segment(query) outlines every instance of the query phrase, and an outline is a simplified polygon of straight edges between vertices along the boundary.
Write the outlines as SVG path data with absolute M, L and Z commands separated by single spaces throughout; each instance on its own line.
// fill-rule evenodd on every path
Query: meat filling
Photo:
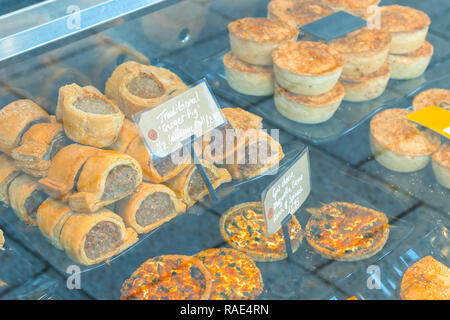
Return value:
M 45 160 L 52 160 L 57 153 L 64 147 L 70 144 L 71 143 L 69 139 L 64 136 L 66 135 L 60 135 L 55 138 L 50 146 L 50 147 L 45 158 Z
M 116 113 L 116 111 L 114 107 L 109 103 L 108 102 L 101 99 L 89 97 L 82 97 L 84 98 L 79 98 L 73 103 L 74 107 L 78 109 L 88 113 L 99 114 L 111 114 Z
M 158 192 L 150 195 L 141 203 L 138 210 L 136 214 L 136 220 L 139 225 L 144 227 L 152 224 L 157 222 L 173 213 L 175 209 L 170 197 L 167 193 Z
M 129 166 L 125 165 L 121 165 L 112 169 L 108 174 L 105 184 L 105 189 L 101 200 L 106 200 L 119 199 L 129 194 L 135 189 L 136 185 L 137 177 L 137 173 L 135 169 Z
M 155 79 L 150 76 L 146 75 L 141 75 L 134 78 L 127 83 L 127 87 L 128 91 L 134 95 L 146 99 L 161 97 L 164 93 L 164 89 Z
M 26 200 L 25 203 L 25 209 L 27 213 L 28 217 L 29 217 L 33 220 L 36 220 L 36 212 L 39 206 L 46 200 L 48 196 L 43 192 L 38 190 L 34 190 Z
M 121 242 L 121 233 L 119 227 L 115 224 L 111 222 L 107 221 L 102 221 L 95 225 L 88 233 L 85 240 L 84 248 L 86 255 L 89 259 L 97 259 L 102 257 L 106 255 L 119 246 Z
M 189 182 L 188 191 L 191 198 L 195 200 L 201 200 L 202 197 L 200 196 L 203 192 L 207 191 L 207 187 L 204 182 L 200 174 L 196 168 L 195 171 Z M 209 169 L 205 168 L 206 173 L 208 177 L 212 184 L 217 180 L 217 178 Z

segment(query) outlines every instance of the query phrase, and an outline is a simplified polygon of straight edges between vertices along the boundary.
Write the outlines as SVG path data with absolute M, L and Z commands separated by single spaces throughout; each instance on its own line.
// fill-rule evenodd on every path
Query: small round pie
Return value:
M 268 5 L 268 18 L 272 20 L 277 20 L 282 21 L 297 29 L 303 26 L 332 14 L 333 10 L 327 6 L 318 1 L 310 0 L 312 1 L 284 0 L 272 0 Z
M 392 35 L 392 40 L 389 52 L 392 54 L 406 54 L 417 50 L 422 47 L 426 37 L 431 20 L 427 14 L 411 7 L 396 5 L 389 6 L 384 6 L 380 7 L 380 11 L 381 17 L 379 22 L 382 31 L 388 32 Z
M 381 0 L 320 0 L 321 2 L 330 7 L 336 12 L 340 11 L 344 11 L 357 16 L 362 16 L 369 12 L 369 8 L 373 6 L 377 6 Z
M 450 189 L 450 142 L 447 142 L 440 147 L 432 156 L 432 168 L 436 178 L 439 183 L 446 188 Z
M 209 272 L 200 260 L 194 257 L 179 255 L 163 255 L 148 260 L 141 265 L 124 283 L 121 289 L 121 300 L 207 300 L 211 292 L 211 276 Z
M 401 80 L 417 78 L 424 73 L 430 62 L 434 52 L 434 48 L 429 42 L 425 41 L 424 45 L 420 48 L 412 53 L 402 55 L 390 54 L 389 53 L 387 61 L 391 64 L 391 78 L 394 79 L 401 79 Z
M 225 248 L 215 248 L 200 252 L 195 256 L 203 262 L 203 263 L 212 276 L 212 284 L 210 300 L 252 300 L 262 293 L 264 285 L 260 270 L 258 268 L 251 258 L 238 250 Z
M 412 106 L 413 111 L 418 111 L 422 109 L 432 105 L 440 107 L 450 111 L 450 90 L 444 89 L 435 88 L 423 91 L 416 96 L 413 101 Z
M 344 202 L 334 202 L 317 209 L 308 209 L 313 213 L 308 222 L 306 228 L 306 238 L 309 244 L 323 257 L 339 261 L 356 261 L 366 259 L 376 254 L 384 247 L 389 235 L 389 229 L 388 218 L 384 213 L 355 204 Z
M 258 202 L 250 202 L 237 205 L 229 209 L 220 219 L 220 228 L 223 238 L 234 248 L 243 252 L 256 261 L 264 262 L 269 261 L 276 261 L 285 259 L 287 256 L 283 234 L 281 230 L 274 234 L 266 237 L 264 219 L 262 212 L 262 203 Z M 299 247 L 302 241 L 303 237 L 301 226 L 294 215 L 288 225 L 292 249 L 294 253 Z
M 385 110 L 375 115 L 370 122 L 370 139 L 372 152 L 376 160 L 385 167 L 391 170 L 399 172 L 413 172 L 423 169 L 429 162 L 432 154 L 440 147 L 440 139 L 439 135 L 427 129 L 423 129 L 411 121 L 408 120 L 404 117 L 412 112 L 406 109 L 396 108 Z
M 289 41 L 296 41 L 298 34 L 298 30 L 280 21 L 273 21 L 266 18 L 253 18 L 249 17 L 234 21 L 228 24 L 231 50 L 237 58 L 251 64 L 267 66 L 272 64 L 272 58 L 271 54 L 274 49 L 280 45 Z
M 344 101 L 359 102 L 372 100 L 377 98 L 382 95 L 386 88 L 389 81 L 390 76 L 391 68 L 389 63 L 385 62 L 385 64 L 378 70 L 368 75 L 350 76 L 341 76 L 339 81 L 345 88 L 345 94 Z
M 300 95 L 292 93 L 282 88 L 277 83 L 275 86 L 274 102 L 277 109 L 282 115 L 291 120 L 301 123 L 313 124 L 325 122 L 331 118 L 339 107 L 346 92 L 343 85 L 338 82 L 330 92 L 318 95 Z
M 231 88 L 241 93 L 256 96 L 265 96 L 273 94 L 274 82 L 273 69 L 269 66 L 260 66 L 247 63 L 237 58 L 232 52 L 228 52 L 223 58 L 224 67 L 225 69 L 226 79 Z
M 333 40 L 328 43 L 334 49 L 342 54 L 345 60 L 342 74 L 348 76 L 368 75 L 380 69 L 387 59 L 391 38 L 390 34 L 382 31 L 370 29 L 366 27 L 350 33 L 344 37 Z
M 317 42 L 305 41 L 289 42 L 278 47 L 272 54 L 274 65 L 274 72 L 276 80 L 281 87 L 293 93 L 304 95 L 317 95 L 325 93 L 331 90 L 336 84 L 342 72 L 344 63 L 344 59 L 340 53 L 326 44 Z

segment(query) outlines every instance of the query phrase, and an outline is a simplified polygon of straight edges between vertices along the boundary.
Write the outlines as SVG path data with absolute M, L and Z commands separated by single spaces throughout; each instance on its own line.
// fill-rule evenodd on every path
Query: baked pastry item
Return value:
M 131 143 L 136 137 L 140 136 L 140 133 L 138 127 L 131 121 L 127 119 L 124 119 L 123 125 L 117 139 L 109 148 L 112 150 L 118 151 L 119 152 L 126 153 L 128 148 Z
M 368 12 L 370 7 L 375 6 L 379 4 L 381 0 L 319 0 L 324 4 L 332 8 L 335 12 L 342 11 L 358 16 L 363 16 Z
M 389 235 L 388 217 L 383 213 L 355 204 L 344 202 L 334 202 L 317 209 L 309 209 L 308 211 L 312 214 L 305 228 L 307 241 L 315 251 L 325 258 L 341 261 L 356 261 L 366 259 L 376 254 L 384 247 Z
M 450 269 L 440 262 L 435 259 L 431 256 L 427 256 L 414 263 L 411 267 L 407 269 L 402 278 L 400 296 L 404 300 L 450 300 Z
M 3 250 L 4 242 L 5 244 L 5 239 L 3 235 L 3 232 L 0 228 L 0 250 Z
M 234 248 L 243 252 L 252 258 L 253 260 L 262 262 L 282 260 L 287 258 L 283 234 L 281 230 L 270 236 L 266 236 L 264 218 L 262 212 L 262 203 L 258 202 L 249 202 L 237 205 L 231 208 L 221 216 L 220 223 L 220 228 L 223 238 Z M 298 249 L 302 241 L 303 237 L 301 226 L 294 215 L 288 225 L 292 249 L 293 253 Z
M 389 54 L 387 60 L 391 66 L 391 79 L 399 79 L 403 80 L 416 78 L 420 76 L 424 73 L 430 62 L 434 52 L 434 48 L 429 42 L 425 41 L 424 45 L 417 50 L 413 52 L 406 54 L 401 55 L 393 54 Z
M 264 285 L 260 271 L 251 258 L 238 250 L 225 248 L 213 248 L 201 252 L 194 256 L 201 260 L 206 268 L 210 272 L 212 279 L 212 283 L 210 300 L 252 300 L 262 293 Z
M 381 15 L 379 24 L 382 31 L 388 32 L 392 35 L 392 40 L 389 51 L 392 54 L 404 54 L 412 52 L 422 47 L 426 37 L 431 20 L 427 14 L 411 7 L 396 5 L 391 5 L 389 6 L 381 6 L 379 14 Z
M 165 255 L 150 259 L 143 263 L 124 283 L 121 289 L 121 300 L 207 300 L 211 292 L 211 275 L 201 261 L 194 257 L 179 255 Z
M 201 200 L 208 194 L 208 190 L 199 172 L 198 172 L 196 164 L 191 164 L 187 167 L 175 177 L 165 182 L 164 184 L 174 191 L 178 198 L 182 200 L 186 204 L 187 208 L 191 207 L 192 205 Z M 219 186 L 232 180 L 231 176 L 227 170 L 223 168 L 218 168 L 212 164 L 201 159 L 202 164 L 211 183 L 214 189 L 217 189 Z
M 114 143 L 121 129 L 123 123 L 124 115 L 113 101 L 108 99 L 93 87 L 83 88 L 75 84 L 71 84 L 60 88 L 59 93 L 57 110 L 56 114 L 58 119 L 62 119 L 64 126 L 64 131 L 69 138 L 76 142 L 97 147 L 107 147 Z
M 67 138 L 64 133 L 63 127 L 61 123 L 51 122 L 53 123 L 39 123 L 32 126 L 23 136 L 20 144 L 21 145 L 11 151 L 11 157 L 15 160 L 14 162 L 16 167 L 33 176 L 38 177 L 43 177 L 47 176 L 51 161 L 58 151 L 71 142 Z
M 440 107 L 450 111 L 450 90 L 444 89 L 435 88 L 420 92 L 419 94 L 414 97 L 412 104 L 412 111 L 418 111 L 422 109 L 432 105 Z
M 432 168 L 437 181 L 443 186 L 450 189 L 450 142 L 447 142 L 441 146 L 432 156 Z
M 413 172 L 422 169 L 428 164 L 432 153 L 438 149 L 440 145 L 440 139 L 439 135 L 429 130 L 425 130 L 419 129 L 418 125 L 404 118 L 407 115 L 412 111 L 398 108 L 393 108 L 382 111 L 374 116 L 370 123 L 370 141 L 373 154 L 376 160 L 385 167 L 391 170 L 401 172 Z
M 383 66 L 378 70 L 372 73 L 367 75 L 363 75 L 351 76 L 342 75 L 339 81 L 345 88 L 345 94 L 344 99 L 345 101 L 358 102 L 371 100 L 377 98 L 383 94 L 388 84 L 391 72 L 391 68 L 389 63 L 385 62 Z
M 19 145 L 23 135 L 33 124 L 44 122 L 51 122 L 48 113 L 42 108 L 31 100 L 24 99 L 15 101 L 7 105 L 0 110 L 0 151 L 1 151 L 9 155 L 13 149 Z
M 170 70 L 149 65 L 145 65 L 130 61 L 118 66 L 114 71 L 106 83 L 105 88 L 105 93 L 107 97 L 115 101 L 127 118 L 131 118 L 132 115 L 143 110 L 152 108 L 160 104 L 182 92 L 188 88 L 180 78 Z
M 272 55 L 273 59 L 275 79 L 281 87 L 293 93 L 304 95 L 316 95 L 325 93 L 331 90 L 336 84 L 342 72 L 344 63 L 344 59 L 341 54 L 326 44 L 317 42 L 305 41 L 289 42 L 280 46 L 274 50 Z
M 340 105 L 346 93 L 344 86 L 338 82 L 330 91 L 319 95 L 301 95 L 290 92 L 282 88 L 276 82 L 275 86 L 274 103 L 277 109 L 282 115 L 291 120 L 301 123 L 313 124 L 325 122 L 332 117 Z
M 235 153 L 234 157 L 231 158 L 231 162 L 228 157 L 224 165 L 234 179 L 240 180 L 249 179 L 257 176 L 262 175 L 279 164 L 280 161 L 284 158 L 284 154 L 281 145 L 263 130 L 256 130 L 241 130 L 237 132 L 237 140 L 243 142 L 245 141 L 245 148 L 238 148 Z
M 72 144 L 63 148 L 56 154 L 51 162 L 47 177 L 39 180 L 40 189 L 44 190 L 49 196 L 63 201 L 76 186 L 80 171 L 86 161 L 94 154 L 101 151 L 101 149 L 77 144 Z
M 17 176 L 21 174 L 20 170 L 15 167 L 11 158 L 4 154 L 0 154 L 0 201 L 8 205 L 9 203 L 8 189 L 10 184 Z
M 262 121 L 262 117 L 247 111 L 243 109 L 238 107 L 232 108 L 225 108 L 221 109 L 223 114 L 232 128 L 236 130 L 241 129 L 262 129 L 263 126 Z
M 142 183 L 134 193 L 116 203 L 116 212 L 123 218 L 126 225 L 132 227 L 138 234 L 142 233 L 146 233 L 153 230 L 174 218 L 185 211 L 186 207 L 184 203 L 178 200 L 174 192 L 165 185 Z
M 48 197 L 44 192 L 38 189 L 38 184 L 36 180 L 26 174 L 22 174 L 14 179 L 9 186 L 8 192 L 9 204 L 19 219 L 29 225 L 33 226 L 37 224 L 36 219 L 36 212 L 38 208 Z
M 255 18 L 249 17 L 233 21 L 228 24 L 228 28 L 230 41 L 231 50 L 237 58 L 245 62 L 256 65 L 268 66 L 272 65 L 272 51 L 281 44 L 291 41 L 296 41 L 298 34 L 298 30 L 280 21 L 273 21 L 266 18 Z
M 346 76 L 351 76 L 368 75 L 380 69 L 386 61 L 388 54 L 391 41 L 391 34 L 379 30 L 366 28 L 359 29 L 348 34 L 344 37 L 333 40 L 328 43 L 332 48 L 341 53 L 345 60 L 342 74 Z
M 267 8 L 268 12 L 267 17 L 272 20 L 279 20 L 297 29 L 303 26 L 325 17 L 333 13 L 332 9 L 318 1 L 279 0 L 271 0 Z
M 130 228 L 126 228 L 124 222 L 118 215 L 107 209 L 103 208 L 93 213 L 74 213 L 65 221 L 60 234 L 60 242 L 69 257 L 76 262 L 85 265 L 92 265 L 104 261 L 121 252 L 137 242 L 138 238 L 136 232 Z
M 247 63 L 239 59 L 230 51 L 223 57 L 224 68 L 225 70 L 226 79 L 231 88 L 242 94 L 257 96 L 265 96 L 273 94 L 273 87 L 274 79 L 272 66 L 260 66 Z
M 142 182 L 142 170 L 137 161 L 133 158 L 126 154 L 111 150 L 103 150 L 103 151 L 93 154 L 84 164 L 80 172 L 76 185 L 77 192 L 69 196 L 68 199 L 71 210 L 78 212 L 95 212 L 100 208 L 124 198 L 133 193 Z

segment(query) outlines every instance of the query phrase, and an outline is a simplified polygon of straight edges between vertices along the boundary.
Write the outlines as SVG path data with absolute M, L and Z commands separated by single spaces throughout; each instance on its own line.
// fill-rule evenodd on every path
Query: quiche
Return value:
M 264 218 L 262 212 L 262 203 L 258 202 L 250 202 L 237 205 L 231 208 L 221 217 L 220 224 L 221 233 L 223 237 L 232 247 L 245 253 L 250 256 L 253 260 L 262 262 L 269 261 L 275 261 L 287 258 L 283 234 L 281 230 L 271 236 L 266 236 Z M 294 253 L 299 247 L 302 241 L 303 237 L 301 226 L 294 215 L 288 225 L 292 249 Z
M 238 250 L 226 248 L 215 248 L 200 252 L 196 255 L 203 263 L 210 273 L 212 278 L 212 282 L 210 300 L 252 300 L 262 293 L 264 285 L 260 271 L 251 258 Z
M 211 290 L 211 275 L 199 259 L 192 257 L 180 255 L 164 255 L 150 259 L 145 262 L 134 272 L 130 278 L 125 281 L 121 289 L 121 300 L 205 300 L 209 298 Z
M 319 209 L 307 209 L 312 215 L 309 220 L 306 227 L 306 238 L 311 247 L 323 257 L 339 261 L 356 261 L 368 258 L 376 254 L 384 247 L 389 235 L 389 229 L 388 218 L 384 213 L 377 211 L 355 204 L 344 202 L 334 202 L 323 206 Z

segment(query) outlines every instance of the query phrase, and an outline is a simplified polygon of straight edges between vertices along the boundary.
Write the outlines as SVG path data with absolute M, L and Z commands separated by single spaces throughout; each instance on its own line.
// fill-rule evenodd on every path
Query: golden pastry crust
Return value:
M 432 105 L 436 106 L 441 107 L 449 111 L 450 111 L 450 90 L 444 89 L 435 88 L 423 91 L 414 97 L 413 101 L 412 106 L 413 111 L 418 111 Z
M 60 242 L 60 237 L 62 229 L 64 225 L 67 220 L 72 214 L 71 210 L 67 205 L 52 198 L 47 198 L 39 207 L 37 211 L 37 224 L 41 232 L 48 241 L 57 248 L 61 250 L 65 249 Z
M 253 260 L 262 262 L 284 260 L 287 256 L 283 234 L 281 230 L 270 236 L 266 236 L 265 229 L 264 218 L 262 212 L 263 208 L 261 202 L 250 202 L 237 205 L 231 208 L 221 216 L 220 223 L 220 228 L 222 236 L 234 249 L 241 251 L 250 256 Z M 294 215 L 288 225 L 292 249 L 294 253 L 299 248 L 303 238 L 303 234 L 301 226 Z
M 335 73 L 344 66 L 344 60 L 341 54 L 329 46 L 323 43 L 307 41 L 300 41 L 298 42 L 289 42 L 279 46 L 273 53 L 272 56 L 274 64 L 280 68 L 294 74 L 303 75 L 316 76 Z
M 342 101 L 342 100 L 345 95 L 345 89 L 343 85 L 339 83 L 336 84 L 331 91 L 318 95 L 300 95 L 292 93 L 282 88 L 276 82 L 275 87 L 276 93 L 283 95 L 287 99 L 294 102 L 311 107 L 315 107 L 319 108 L 329 104 Z
M 149 65 L 145 65 L 130 61 L 119 65 L 114 71 L 105 86 L 105 95 L 116 102 L 127 118 L 131 118 L 135 113 L 155 107 L 182 92 L 188 88 L 178 76 L 169 70 Z
M 12 150 L 18 146 L 25 131 L 33 124 L 41 122 L 51 122 L 48 113 L 42 108 L 31 100 L 25 99 L 15 101 L 7 105 L 0 110 L 0 151 L 10 155 Z
M 20 170 L 19 170 L 13 165 L 13 160 L 6 155 L 1 153 L 0 158 L 0 201 L 5 204 L 9 204 L 8 188 L 10 184 L 17 176 L 21 174 Z
M 280 21 L 273 21 L 266 18 L 258 18 L 249 17 L 233 21 L 228 24 L 228 31 L 237 37 L 242 39 L 260 43 L 265 43 L 278 44 L 292 39 L 296 37 L 298 33 L 296 29 Z
M 3 250 L 4 242 L 5 244 L 5 239 L 3 233 L 3 232 L 0 228 L 0 250 Z
M 440 262 L 435 259 L 431 256 L 427 256 L 414 263 L 411 267 L 407 269 L 402 278 L 400 296 L 404 300 L 450 300 L 450 269 Z
M 420 156 L 430 155 L 438 149 L 440 145 L 440 140 L 439 135 L 427 130 L 419 130 L 418 126 L 404 117 L 413 111 L 397 108 L 385 110 L 375 115 L 370 122 L 370 132 L 375 141 L 385 148 L 393 151 L 401 155 Z
M 138 162 L 133 158 L 126 154 L 111 150 L 104 150 L 94 154 L 85 162 L 79 175 L 76 188 L 77 192 L 68 197 L 70 209 L 76 212 L 95 212 L 100 208 L 124 198 L 133 193 L 142 182 L 142 170 Z
M 361 16 L 365 14 L 370 6 L 377 6 L 381 0 L 319 0 L 324 4 L 329 6 L 335 11 L 345 11 L 349 13 Z
M 132 141 L 137 137 L 141 135 L 140 134 L 138 127 L 131 121 L 127 119 L 124 119 L 124 122 L 120 132 L 117 139 L 109 148 L 112 150 L 118 151 L 119 152 L 126 153 L 127 150 Z
M 364 53 L 370 53 L 382 51 L 388 49 L 390 45 L 392 39 L 389 33 L 374 29 L 369 29 L 368 27 L 364 27 L 348 34 L 344 37 L 333 40 L 329 43 L 330 46 L 341 53 L 345 54 Z
M 432 160 L 440 165 L 444 167 L 450 168 L 450 141 L 446 143 L 442 144 L 440 148 L 432 155 Z
M 223 114 L 232 128 L 236 130 L 241 129 L 262 129 L 263 124 L 262 123 L 262 117 L 247 111 L 243 109 L 238 107 L 232 108 L 224 108 L 221 110 Z
M 247 63 L 239 59 L 238 59 L 231 51 L 226 54 L 225 54 L 223 58 L 223 62 L 226 67 L 231 68 L 237 70 L 241 72 L 259 74 L 265 75 L 269 75 L 273 74 L 273 72 L 272 67 L 268 66 L 252 65 L 254 64 Z
M 72 144 L 65 147 L 58 152 L 53 159 L 50 166 L 47 177 L 39 180 L 40 188 L 52 197 L 62 200 L 74 189 L 77 177 L 81 168 L 87 160 L 93 155 L 103 150 L 97 148 L 76 144 Z
M 446 142 L 433 154 L 432 159 L 432 169 L 437 180 L 444 188 L 450 189 L 450 142 Z
M 380 7 L 381 11 L 381 26 L 382 30 L 392 33 L 399 33 L 415 31 L 421 29 L 426 28 L 430 25 L 431 21 L 427 14 L 419 10 L 410 7 L 397 5 L 392 5 L 390 6 L 384 6 Z
M 123 218 L 126 225 L 131 227 L 139 234 L 146 233 L 155 229 L 174 218 L 178 215 L 185 212 L 186 208 L 185 204 L 178 199 L 173 191 L 164 185 L 143 183 L 139 187 L 137 191 L 131 195 L 117 202 L 116 207 L 117 213 Z M 141 209 L 143 212 L 150 221 L 140 221 Z M 156 196 L 156 198 L 151 198 L 151 196 Z M 147 203 L 148 199 L 152 202 Z M 161 210 L 164 212 L 157 212 Z
M 121 300 L 206 300 L 210 297 L 212 281 L 210 273 L 198 258 L 180 255 L 165 255 L 150 259 L 143 263 L 124 283 L 121 289 Z
M 343 202 L 334 202 L 317 209 L 308 209 L 312 214 L 305 228 L 307 241 L 318 253 L 326 258 L 341 261 L 356 261 L 366 259 L 376 254 L 384 247 L 389 235 L 389 229 L 388 218 L 384 213 L 367 208 L 359 205 Z
M 114 143 L 117 138 L 123 123 L 124 115 L 113 101 L 108 99 L 97 91 L 91 88 L 83 88 L 75 84 L 71 84 L 60 88 L 58 102 L 57 113 L 61 116 L 64 127 L 64 131 L 69 138 L 76 142 L 97 147 L 107 147 Z
M 434 47 L 427 41 L 425 41 L 422 47 L 410 53 L 401 55 L 397 54 L 389 54 L 387 60 L 391 65 L 391 79 L 411 79 L 416 78 L 423 74 L 428 66 L 431 60 L 432 56 L 434 52 Z
M 99 263 L 113 257 L 137 242 L 138 238 L 136 232 L 130 228 L 126 228 L 124 223 L 121 217 L 109 210 L 103 208 L 93 213 L 88 214 L 82 213 L 73 213 L 64 223 L 60 236 L 60 242 L 69 257 L 76 262 L 85 265 L 91 265 Z
M 175 177 L 165 182 L 164 184 L 174 191 L 178 198 L 184 202 L 188 208 L 204 198 L 205 196 L 209 194 L 208 190 L 201 177 L 197 169 L 196 164 L 191 164 L 187 167 Z M 214 189 L 217 189 L 219 186 L 232 180 L 231 176 L 227 169 L 222 168 L 218 168 L 212 164 L 204 160 L 200 160 Z
M 426 40 L 423 45 L 418 49 L 412 52 L 400 55 L 394 54 L 389 55 L 395 57 L 398 59 L 404 58 L 408 58 L 412 59 L 417 58 L 429 56 L 432 56 L 434 52 L 434 46 L 430 43 Z
M 332 14 L 334 10 L 318 1 L 308 1 L 286 0 L 272 0 L 268 6 L 268 18 L 272 20 L 277 20 L 282 21 L 297 29 L 305 25 L 325 17 Z
M 225 248 L 215 248 L 199 252 L 195 257 L 199 258 L 203 263 L 212 276 L 212 284 L 210 300 L 252 300 L 262 293 L 264 285 L 260 270 L 258 268 L 251 258 L 238 250 Z

